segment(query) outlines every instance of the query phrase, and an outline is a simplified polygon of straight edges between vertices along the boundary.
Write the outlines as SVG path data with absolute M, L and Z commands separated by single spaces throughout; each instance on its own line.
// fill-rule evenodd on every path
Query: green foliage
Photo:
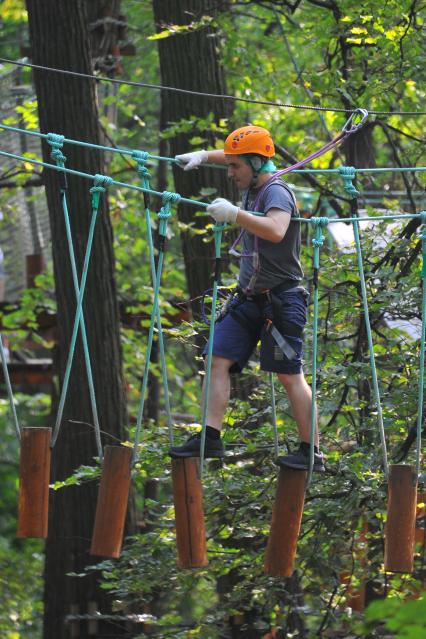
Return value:
M 392 632 L 392 636 L 396 639 L 423 639 L 426 631 L 426 600 L 423 592 L 419 599 L 408 601 L 402 601 L 396 597 L 381 601 L 373 602 L 368 608 L 365 615 L 366 621 L 366 631 L 378 622 L 383 623 L 386 628 Z
M 20 544 L 7 544 L 3 537 L 0 549 L 0 633 L 3 639 L 39 639 L 41 635 L 43 610 L 42 599 L 42 575 L 44 558 L 41 543 L 33 541 Z
M 0 0 L 0 17 L 1 21 L 0 40 L 0 56 L 13 59 L 19 57 L 19 45 L 24 43 L 23 36 L 26 32 L 22 28 L 27 19 L 27 15 L 24 0 Z
M 159 637 L 218 639 L 227 635 L 232 619 L 242 619 L 241 636 L 255 629 L 259 636 L 276 627 L 283 636 L 304 636 L 375 637 L 384 625 L 396 637 L 419 637 L 424 631 L 424 600 L 406 601 L 418 591 L 423 563 L 417 547 L 415 576 L 389 579 L 383 572 L 382 553 L 386 495 L 366 344 L 362 336 L 363 314 L 354 252 L 339 252 L 330 240 L 321 252 L 318 399 L 328 474 L 314 479 L 306 499 L 294 578 L 285 581 L 263 576 L 263 559 L 276 486 L 270 399 L 267 382 L 254 361 L 242 383 L 252 389 L 246 400 L 231 400 L 224 437 L 229 456 L 224 465 L 209 461 L 203 481 L 210 567 L 189 573 L 177 569 L 166 418 L 161 412 L 158 424 L 144 419 L 139 461 L 133 473 L 141 532 L 126 541 L 120 560 L 99 563 L 89 569 L 101 571 L 103 587 L 114 595 L 116 612 L 136 611 Z M 353 2 L 255 3 L 230 2 L 230 11 L 213 16 L 196 16 L 190 26 L 168 25 L 156 36 L 150 4 L 123 0 L 122 11 L 128 15 L 137 56 L 124 59 L 124 77 L 156 84 L 160 83 L 156 38 L 181 37 L 207 23 L 218 27 L 218 48 L 226 71 L 227 92 L 245 98 L 351 108 L 360 106 L 384 110 L 424 110 L 423 16 L 418 13 L 416 3 L 370 0 L 359 9 Z M 419 245 L 416 233 L 401 233 L 398 225 L 388 235 L 384 223 L 361 233 L 387 441 L 393 451 L 417 416 L 418 343 L 383 321 L 384 310 L 400 320 L 419 319 Z M 214 129 L 218 149 L 231 123 L 251 122 L 269 127 L 278 143 L 299 159 L 322 145 L 330 132 L 339 131 L 347 116 L 236 103 L 232 122 L 215 122 L 215 113 L 170 124 L 167 130 L 159 131 L 160 92 L 122 85 L 116 91 L 99 84 L 104 106 L 118 107 L 117 123 L 102 115 L 101 124 L 116 145 L 157 153 L 160 138 L 167 140 L 183 131 L 193 133 L 192 148 L 205 145 L 205 132 Z M 7 402 L 0 400 L 2 502 L 0 506 L 0 632 L 9 639 L 40 637 L 42 549 L 38 544 L 14 541 L 18 448 L 7 412 Z M 143 202 L 135 192 L 122 189 L 109 190 L 119 295 L 138 320 L 121 331 L 130 418 L 137 414 L 145 355 L 146 332 L 153 296 Z M 162 282 L 161 310 L 166 334 L 166 355 L 177 440 L 200 420 L 200 374 L 194 338 L 204 341 L 208 329 L 197 321 L 175 323 L 177 304 L 188 296 L 179 234 L 189 229 L 211 241 L 210 232 L 177 222 L 173 212 Z M 376 166 L 415 165 L 424 153 L 422 119 L 395 115 L 390 118 L 371 117 Z M 35 328 L 39 305 L 54 311 L 52 277 L 38 279 L 39 287 L 24 293 L 20 307 L 1 318 L 15 344 Z M 338 178 L 320 176 L 308 192 L 304 176 L 291 176 L 312 211 L 320 212 L 325 193 L 340 198 L 345 194 Z M 359 177 L 359 190 L 420 190 L 421 178 L 388 174 Z M 7 49 L 5 40 L 19 31 L 23 2 L 2 1 L 1 51 L 12 57 L 18 56 L 16 43 Z M 371 605 L 364 621 L 349 610 L 350 592 L 341 575 L 346 573 L 353 590 L 369 579 L 377 597 L 390 597 Z M 278 423 L 281 449 L 295 445 L 297 436 L 286 396 L 278 391 Z M 44 419 L 50 406 L 48 397 L 29 398 L 16 394 L 19 417 L 27 424 Z M 138 184 L 134 165 L 116 154 L 109 159 L 108 174 Z M 55 489 L 99 478 L 99 467 L 80 467 Z M 310 288 L 312 273 L 311 232 L 304 227 L 303 262 Z M 28 128 L 36 126 L 34 103 L 27 102 L 18 114 Z M 306 376 L 311 381 L 311 326 L 306 331 Z M 344 160 L 328 153 L 311 166 L 328 168 Z M 391 194 L 379 200 L 378 207 L 398 211 L 399 199 Z M 153 197 L 151 223 L 155 231 L 159 202 Z M 154 189 L 159 178 L 155 161 L 149 164 Z M 226 285 L 235 280 L 236 264 L 222 278 Z M 149 481 L 156 485 L 156 497 L 147 497 Z M 154 363 L 151 370 L 161 383 L 160 365 Z M 361 540 L 366 521 L 369 527 L 365 542 Z M 172 176 L 168 172 L 168 189 L 173 190 Z M 340 199 L 343 214 L 348 205 Z

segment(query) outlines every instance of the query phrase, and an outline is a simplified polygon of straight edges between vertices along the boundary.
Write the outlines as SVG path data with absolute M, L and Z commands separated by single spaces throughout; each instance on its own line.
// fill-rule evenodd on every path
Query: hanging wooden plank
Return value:
M 104 457 L 96 511 L 94 527 L 90 552 L 93 555 L 116 558 L 120 556 L 131 480 L 131 469 L 132 449 L 124 446 L 105 446 Z
M 190 458 L 172 459 L 172 472 L 173 490 L 175 513 L 178 563 L 181 568 L 200 568 L 208 565 L 206 548 L 202 485 L 199 476 L 199 458 Z
M 385 529 L 385 558 L 384 563 L 385 571 L 392 572 L 412 572 L 413 564 L 415 529 L 417 501 L 417 485 L 414 467 L 408 465 L 398 464 L 389 466 L 388 497 L 387 519 Z
M 265 555 L 264 570 L 267 575 L 287 577 L 292 576 L 304 505 L 304 497 L 307 472 L 284 467 L 280 467 L 275 502 L 272 515 L 271 528 Z
M 46 538 L 48 533 L 48 508 L 51 450 L 50 446 L 51 438 L 51 429 L 42 427 L 22 428 L 21 438 L 20 475 L 18 516 L 17 537 L 29 537 Z

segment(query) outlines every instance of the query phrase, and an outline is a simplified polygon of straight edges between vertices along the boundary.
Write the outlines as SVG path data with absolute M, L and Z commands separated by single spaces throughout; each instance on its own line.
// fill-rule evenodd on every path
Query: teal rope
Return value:
M 85 173 L 77 170 L 66 168 L 60 169 L 56 165 L 47 163 L 4 151 L 0 151 L 0 156 L 8 157 L 20 161 L 33 164 L 42 167 L 85 178 L 93 181 L 97 177 L 94 175 Z M 150 189 L 146 189 L 139 186 L 122 182 L 108 178 L 111 180 L 110 185 L 126 188 L 140 192 L 146 192 L 159 197 L 163 197 L 163 193 Z M 208 203 L 203 202 L 181 197 L 181 201 L 194 206 L 207 208 Z
M 109 146 L 104 146 L 73 139 L 64 138 L 64 143 L 81 146 L 89 148 L 104 150 L 109 152 L 132 156 L 135 151 L 121 147 L 116 148 Z M 426 167 L 388 167 L 370 168 L 356 168 L 354 172 L 359 173 L 401 172 L 412 171 L 426 171 Z M 14 132 L 46 139 L 48 134 L 43 134 L 37 131 L 30 131 L 10 126 L 0 123 L 0 129 L 8 130 Z M 291 172 L 301 174 L 306 173 L 308 174 L 339 173 L 339 169 L 298 169 Z M 149 154 L 147 154 L 147 158 L 160 161 L 164 161 L 174 163 L 178 162 L 173 158 Z M 26 161 L 31 161 L 28 157 Z M 223 166 L 219 168 L 226 169 Z
M 159 306 L 157 306 L 157 311 L 156 318 L 160 356 L 166 414 L 170 444 L 172 447 L 174 445 L 173 426 L 171 412 L 167 369 L 165 353 L 163 331 Z M 153 242 L 151 225 L 150 220 L 150 212 L 148 195 L 144 193 L 145 203 L 145 221 L 147 233 L 152 283 L 154 288 L 156 284 L 156 274 Z M 137 162 L 137 170 L 143 187 L 149 188 L 150 184 L 150 174 L 145 164 L 148 154 L 143 152 L 134 152 L 132 156 Z
M 312 242 L 314 248 L 313 259 L 313 283 L 314 287 L 313 308 L 313 335 L 312 358 L 312 378 L 311 389 L 312 393 L 311 412 L 310 437 L 310 448 L 308 473 L 305 490 L 309 487 L 312 477 L 314 462 L 314 444 L 317 417 L 316 412 L 317 380 L 318 337 L 319 299 L 319 291 L 318 287 L 319 281 L 320 249 L 324 242 L 324 237 L 322 234 L 322 227 L 328 224 L 328 218 L 324 217 L 310 218 L 315 221 L 315 235 Z
M 93 417 L 96 443 L 99 457 L 101 461 L 103 457 L 99 419 L 90 356 L 83 309 L 80 318 L 80 329 L 82 338 L 86 368 L 88 379 L 89 391 Z M 61 186 L 60 191 L 69 252 L 72 271 L 73 282 L 76 298 L 78 304 L 79 287 L 77 270 L 68 210 L 66 194 L 66 189 Z M 64 137 L 49 133 L 46 137 L 53 150 L 51 154 L 52 158 L 56 160 L 58 166 L 62 168 L 65 166 L 66 157 L 62 154 L 63 138 Z
M 206 431 L 208 404 L 210 391 L 211 371 L 213 352 L 213 344 L 215 328 L 217 297 L 217 292 L 220 278 L 218 266 L 214 277 L 212 294 L 211 315 L 209 331 L 208 345 L 206 363 L 205 381 L 204 392 L 202 418 L 202 425 L 200 449 L 200 479 L 203 474 Z M 221 258 L 221 243 L 222 233 L 225 226 L 224 223 L 216 223 L 213 227 L 216 265 L 218 265 Z
M 275 457 L 278 458 L 279 454 L 279 442 L 277 424 L 276 401 L 275 388 L 274 379 L 274 375 L 271 371 L 269 374 L 270 387 L 271 397 L 272 421 L 273 427 L 274 443 Z
M 420 349 L 420 362 L 418 394 L 417 434 L 416 449 L 416 481 L 417 483 L 420 473 L 421 450 L 422 434 L 423 411 L 424 391 L 424 378 L 425 356 L 426 324 L 426 210 L 421 213 L 423 222 L 422 233 L 422 269 L 421 273 L 422 281 L 422 327 Z
M 14 402 L 13 392 L 12 389 L 8 370 L 5 352 L 4 350 L 3 341 L 1 333 L 0 334 L 0 357 L 1 359 L 4 378 L 6 384 L 10 407 L 14 424 L 18 439 L 21 440 L 21 431 Z
M 140 402 L 135 432 L 133 458 L 133 462 L 136 463 L 139 457 L 139 452 L 138 452 L 145 397 L 147 387 L 151 353 L 154 333 L 154 328 L 158 310 L 159 293 L 164 257 L 164 247 L 160 245 L 158 255 L 158 261 L 154 289 L 154 296 L 153 305 L 151 313 L 148 341 L 145 357 L 145 364 L 142 385 Z M 177 204 L 181 199 L 178 194 L 169 192 L 163 192 L 163 205 L 158 214 L 159 223 L 158 232 L 160 240 L 166 237 L 168 220 L 171 215 L 170 209 L 172 204 Z
M 96 176 L 79 171 L 67 168 L 59 168 L 58 166 L 0 150 L 0 156 L 6 157 L 38 166 L 85 178 L 90 180 L 94 180 Z M 163 193 L 154 190 L 123 182 L 112 180 L 111 185 L 151 194 L 157 197 L 162 197 Z M 365 217 L 364 219 L 384 220 L 405 219 L 410 219 L 419 218 L 420 214 L 407 214 L 384 216 L 375 216 Z M 200 208 L 206 208 L 209 204 L 205 202 L 182 197 L 180 202 Z M 293 218 L 293 221 L 303 223 L 311 223 L 311 219 L 307 218 Z M 426 167 L 413 167 L 405 169 L 412 171 L 421 171 L 426 170 Z M 341 222 L 342 218 L 334 218 L 330 218 L 328 223 Z M 334 170 L 318 170 L 318 172 L 325 172 L 336 173 L 338 169 Z M 347 222 L 357 220 L 357 218 L 343 218 Z M 263 212 L 253 212 L 253 214 L 260 216 L 264 216 Z M 306 170 L 305 173 L 315 173 L 315 170 Z M 355 172 L 361 172 L 361 169 L 354 169 Z
M 381 403 L 377 374 L 369 312 L 366 286 L 359 229 L 359 223 L 357 203 L 358 192 L 354 186 L 353 181 L 355 174 L 353 167 L 340 166 L 339 170 L 344 183 L 344 187 L 346 191 L 351 197 L 351 212 L 354 235 L 357 253 L 357 259 L 361 288 L 364 316 L 369 352 L 370 365 L 371 369 L 378 424 L 383 454 L 383 465 L 386 479 L 389 473 L 386 442 Z
M 78 296 L 76 312 L 70 347 L 57 415 L 56 421 L 52 438 L 51 447 L 55 445 L 58 436 L 63 414 L 64 408 L 75 349 L 76 340 L 82 312 L 82 308 L 86 284 L 91 252 L 101 193 L 105 191 L 105 186 L 109 185 L 111 179 L 107 176 L 95 175 L 94 185 L 90 190 L 92 197 L 92 215 L 89 229 L 88 238 L 82 273 Z

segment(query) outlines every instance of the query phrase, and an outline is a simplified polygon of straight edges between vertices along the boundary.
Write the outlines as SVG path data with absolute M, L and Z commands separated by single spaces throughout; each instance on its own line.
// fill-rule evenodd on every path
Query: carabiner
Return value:
M 343 127 L 342 130 L 343 133 L 352 133 L 356 131 L 363 126 L 364 123 L 369 114 L 367 110 L 362 108 L 356 108 L 353 112 Z M 355 123 L 355 118 L 361 117 L 359 122 Z

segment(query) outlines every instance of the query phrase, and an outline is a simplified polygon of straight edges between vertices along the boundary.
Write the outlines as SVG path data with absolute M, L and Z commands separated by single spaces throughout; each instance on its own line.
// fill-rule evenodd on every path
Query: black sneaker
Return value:
M 281 467 L 287 467 L 299 470 L 309 470 L 309 450 L 305 452 L 303 449 L 299 448 L 296 452 L 291 453 L 287 455 L 278 457 L 276 463 Z M 325 470 L 323 454 L 321 452 L 317 453 L 314 453 L 314 460 L 313 471 L 318 472 L 324 472 Z
M 201 432 L 191 436 L 183 445 L 170 447 L 169 454 L 172 458 L 200 457 Z M 206 436 L 205 441 L 204 458 L 223 458 L 225 453 L 223 444 L 220 438 L 218 439 L 212 439 Z

